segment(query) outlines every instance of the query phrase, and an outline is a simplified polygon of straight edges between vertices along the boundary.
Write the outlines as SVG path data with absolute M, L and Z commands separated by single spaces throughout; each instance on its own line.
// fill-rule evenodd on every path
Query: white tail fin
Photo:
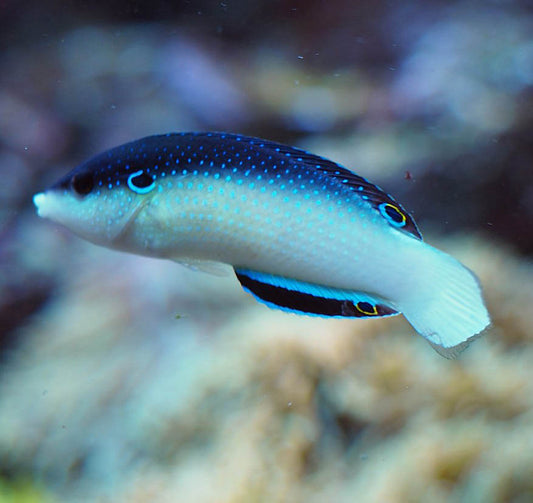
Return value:
M 417 271 L 420 276 L 417 282 L 417 288 L 399 303 L 403 314 L 416 330 L 427 339 L 442 356 L 453 359 L 490 324 L 490 318 L 482 297 L 481 287 L 473 273 L 452 257 L 425 244 L 424 256 Z

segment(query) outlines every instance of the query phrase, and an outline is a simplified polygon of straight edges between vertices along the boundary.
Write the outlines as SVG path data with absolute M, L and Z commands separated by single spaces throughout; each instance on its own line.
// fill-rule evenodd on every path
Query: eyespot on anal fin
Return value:
M 373 305 L 368 302 L 361 301 L 354 305 L 358 311 L 366 316 L 378 316 L 379 314 L 377 308 L 377 306 Z
M 258 300 L 272 307 L 287 311 L 320 316 L 344 317 L 353 318 L 391 316 L 399 313 L 393 307 L 372 298 L 363 292 L 349 292 L 327 288 L 318 285 L 243 269 L 235 269 L 238 278 L 244 289 L 253 295 Z M 362 296 L 366 300 L 359 300 Z

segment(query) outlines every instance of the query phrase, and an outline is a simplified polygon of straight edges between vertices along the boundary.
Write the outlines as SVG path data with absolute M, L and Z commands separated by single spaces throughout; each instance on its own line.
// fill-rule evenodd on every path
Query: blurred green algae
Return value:
M 18 480 L 0 480 L 0 502 L 5 503 L 50 503 L 53 501 L 50 495 L 43 488 L 38 486 L 31 480 L 18 479 Z

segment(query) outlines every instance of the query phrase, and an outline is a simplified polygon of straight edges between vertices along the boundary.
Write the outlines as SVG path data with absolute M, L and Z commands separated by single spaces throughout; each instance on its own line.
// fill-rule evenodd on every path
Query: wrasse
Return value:
M 87 240 L 114 249 L 196 265 L 219 262 L 231 265 L 244 289 L 268 306 L 297 313 L 342 318 L 384 317 L 402 313 L 415 329 L 443 356 L 453 357 L 491 323 L 476 276 L 455 259 L 425 243 L 413 219 L 392 197 L 364 178 L 331 161 L 299 149 L 261 139 L 222 133 L 173 133 L 148 137 L 114 148 L 91 159 L 72 171 L 47 190 L 33 197 L 39 215 L 56 221 Z

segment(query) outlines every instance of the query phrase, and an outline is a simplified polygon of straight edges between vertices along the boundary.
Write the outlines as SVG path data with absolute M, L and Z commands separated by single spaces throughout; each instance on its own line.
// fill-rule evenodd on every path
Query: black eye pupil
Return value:
M 71 183 L 73 190 L 79 195 L 86 195 L 90 193 L 94 187 L 94 181 L 93 177 L 91 173 L 80 173 L 82 174 L 77 174 L 73 176 Z
M 131 182 L 135 187 L 140 188 L 145 188 L 149 186 L 154 182 L 153 178 L 149 175 L 142 173 L 141 175 L 135 176 L 131 178 Z
M 386 206 L 385 210 L 387 214 L 394 222 L 398 223 L 402 223 L 403 221 L 403 215 L 394 207 L 390 205 Z

